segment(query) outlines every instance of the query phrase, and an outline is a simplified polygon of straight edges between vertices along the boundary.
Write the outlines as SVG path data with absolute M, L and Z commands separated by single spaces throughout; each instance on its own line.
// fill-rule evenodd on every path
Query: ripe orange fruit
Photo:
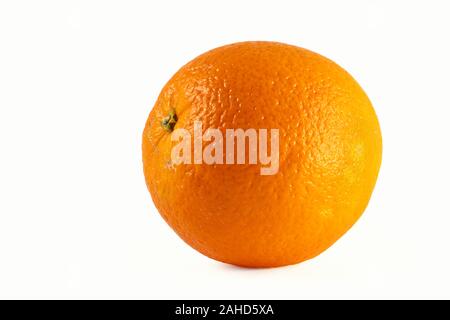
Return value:
M 382 145 L 380 130 L 376 115 L 368 98 L 356 81 L 343 69 L 325 57 L 302 48 L 274 42 L 244 42 L 229 45 L 204 53 L 180 69 L 164 87 L 147 121 L 143 135 L 143 159 L 146 182 L 156 207 L 167 222 L 184 241 L 204 255 L 223 262 L 248 267 L 272 267 L 293 264 L 315 257 L 333 244 L 357 221 L 367 205 L 376 181 L 381 161 Z M 174 164 L 170 153 L 175 144 L 171 137 L 177 128 L 182 128 L 193 134 L 195 121 L 201 121 L 204 132 L 207 128 L 230 129 L 279 129 L 279 171 L 272 175 L 260 175 L 260 165 L 250 164 Z

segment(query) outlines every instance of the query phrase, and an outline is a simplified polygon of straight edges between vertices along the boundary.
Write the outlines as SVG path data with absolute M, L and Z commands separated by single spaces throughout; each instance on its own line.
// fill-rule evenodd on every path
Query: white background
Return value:
M 450 298 L 450 207 L 449 203 L 450 157 L 450 79 L 450 6 L 448 1 L 63 1 L 0 1 L 0 298 L 268 298 Z M 202 52 L 221 45 L 244 40 L 274 40 L 305 47 L 329 57 L 348 70 L 360 83 L 371 99 L 379 116 L 384 140 L 384 157 L 378 183 L 369 206 L 362 218 L 337 244 L 316 259 L 296 266 L 274 269 L 249 270 L 218 263 L 199 254 L 182 242 L 160 218 L 145 187 L 141 163 L 141 133 L 147 116 L 163 85 L 179 67 Z

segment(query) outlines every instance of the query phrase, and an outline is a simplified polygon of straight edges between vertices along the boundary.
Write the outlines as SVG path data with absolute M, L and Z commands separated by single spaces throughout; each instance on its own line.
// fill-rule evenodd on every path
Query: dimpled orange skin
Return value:
M 338 65 L 322 56 L 302 48 L 275 42 L 243 42 L 220 47 L 201 55 L 180 69 L 164 87 L 147 121 L 143 135 L 143 158 L 145 178 L 154 203 L 164 219 L 185 242 L 208 257 L 227 263 L 247 267 L 275 267 L 298 263 L 315 257 L 336 242 L 357 220 L 365 209 L 375 184 L 381 162 L 382 144 L 380 130 L 376 115 L 368 98 L 356 81 Z M 173 109 L 178 119 L 174 128 L 185 128 L 193 135 L 194 120 L 202 121 L 204 131 L 208 128 L 231 129 L 244 128 L 276 128 L 280 130 L 280 165 L 277 175 L 260 176 L 261 165 L 225 165 L 189 164 L 172 165 L 171 160 L 171 149 L 177 142 L 171 142 L 171 133 L 160 124 L 170 113 Z

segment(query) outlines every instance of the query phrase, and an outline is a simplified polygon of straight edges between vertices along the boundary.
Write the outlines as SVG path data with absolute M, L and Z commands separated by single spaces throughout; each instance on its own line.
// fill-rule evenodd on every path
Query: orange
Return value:
M 298 263 L 317 256 L 338 240 L 359 218 L 367 205 L 376 181 L 381 161 L 382 143 L 378 120 L 370 101 L 360 86 L 346 71 L 325 57 L 302 48 L 275 42 L 243 42 L 220 47 L 199 56 L 180 69 L 164 87 L 146 123 L 143 135 L 143 160 L 146 183 L 156 206 L 163 218 L 185 242 L 208 257 L 227 263 L 248 267 L 274 267 Z M 201 121 L 204 132 L 207 128 L 230 129 L 279 129 L 279 171 L 272 175 L 260 175 L 260 165 L 250 164 L 173 164 L 171 150 L 177 142 L 171 139 L 175 129 L 182 128 L 193 135 L 194 121 Z

